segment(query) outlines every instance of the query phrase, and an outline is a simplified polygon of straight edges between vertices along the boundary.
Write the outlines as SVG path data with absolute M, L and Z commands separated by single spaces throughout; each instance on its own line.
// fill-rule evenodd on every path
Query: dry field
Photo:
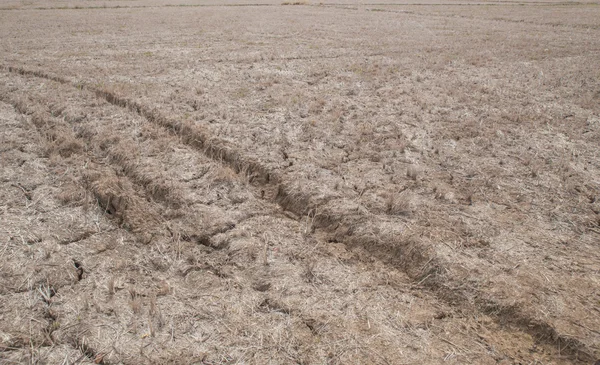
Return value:
M 0 364 L 597 364 L 600 359 L 600 3 L 591 1 L 434 1 L 373 3 L 334 1 L 56 0 L 5 0 L 0 7 Z

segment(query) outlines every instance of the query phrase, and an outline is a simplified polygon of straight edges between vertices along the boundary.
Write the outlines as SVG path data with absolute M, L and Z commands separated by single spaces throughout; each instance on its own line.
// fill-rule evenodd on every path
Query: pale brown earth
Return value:
M 593 364 L 600 359 L 600 4 L 592 1 L 455 2 L 304 2 L 292 7 L 276 1 L 90 1 L 7 0 L 0 10 L 0 363 L 63 364 Z

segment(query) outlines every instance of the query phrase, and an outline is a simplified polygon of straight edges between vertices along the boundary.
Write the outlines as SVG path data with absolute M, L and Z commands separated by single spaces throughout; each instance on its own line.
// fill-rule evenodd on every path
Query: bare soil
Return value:
M 0 10 L 0 363 L 208 364 L 594 364 L 600 360 L 600 6 L 595 2 L 437 2 L 371 4 L 367 2 L 289 3 L 137 1 L 8 1 Z

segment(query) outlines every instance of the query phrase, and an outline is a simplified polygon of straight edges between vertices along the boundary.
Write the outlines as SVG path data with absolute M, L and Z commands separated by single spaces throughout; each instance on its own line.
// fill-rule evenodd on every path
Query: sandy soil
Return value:
M 2 122 L 0 192 L 0 362 L 19 363 L 379 364 L 496 363 L 592 364 L 600 358 L 600 155 L 600 6 L 594 3 L 498 3 L 461 5 L 340 3 L 254 6 L 183 6 L 173 2 L 110 2 L 105 8 L 91 9 L 102 2 L 12 1 L 0 13 L 0 117 Z

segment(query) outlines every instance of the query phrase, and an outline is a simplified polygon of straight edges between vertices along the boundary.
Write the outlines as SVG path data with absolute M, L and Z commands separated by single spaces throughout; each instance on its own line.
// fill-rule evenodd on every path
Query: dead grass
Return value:
M 115 14 L 74 12 L 67 17 L 55 12 L 65 28 L 50 28 L 32 12 L 17 12 L 4 26 L 23 46 L 5 62 L 26 66 L 3 73 L 3 98 L 28 116 L 49 147 L 33 164 L 11 145 L 2 173 L 13 186 L 1 190 L 0 220 L 10 216 L 11 241 L 0 252 L 14 255 L 1 267 L 19 279 L 1 286 L 5 294 L 28 282 L 38 301 L 40 283 L 57 288 L 56 298 L 36 317 L 43 325 L 29 334 L 43 350 L 49 333 L 57 351 L 109 362 L 166 362 L 184 358 L 199 362 L 296 363 L 484 363 L 507 359 L 525 363 L 594 361 L 598 341 L 595 333 L 594 298 L 565 303 L 565 298 L 588 298 L 595 284 L 597 220 L 593 196 L 597 196 L 595 157 L 597 136 L 593 99 L 594 77 L 590 38 L 573 31 L 573 21 L 551 27 L 538 23 L 488 19 L 466 13 L 406 14 L 386 7 L 375 13 L 343 8 L 300 7 L 280 12 L 280 6 L 258 9 L 211 9 L 211 18 L 190 9 L 165 8 L 161 16 L 140 8 L 128 14 L 142 33 L 121 35 Z M 161 43 L 162 51 L 146 46 L 132 53 L 95 43 L 103 57 L 90 58 L 76 49 L 63 54 L 64 44 L 86 49 L 100 34 L 114 40 L 139 41 L 137 34 Z M 31 268 L 54 257 L 70 264 L 57 270 Z M 84 24 L 97 36 L 67 34 Z M 24 176 L 45 177 L 44 183 L 27 184 Z M 71 263 L 75 257 L 85 270 L 81 276 Z M 7 29 L 17 21 L 37 26 Z M 545 48 L 531 45 L 532 33 Z M 35 50 L 32 45 L 41 38 L 45 45 Z M 588 95 L 576 92 L 583 87 L 593 91 Z M 208 38 L 198 47 L 198 33 Z M 108 283 L 99 292 L 94 283 Z
M 385 203 L 386 212 L 392 215 L 405 216 L 409 216 L 413 213 L 413 208 L 411 200 L 408 194 L 399 193 L 389 193 L 386 198 Z
M 415 166 L 411 165 L 407 167 L 406 174 L 407 177 L 415 181 L 418 179 L 419 173 L 419 169 Z

